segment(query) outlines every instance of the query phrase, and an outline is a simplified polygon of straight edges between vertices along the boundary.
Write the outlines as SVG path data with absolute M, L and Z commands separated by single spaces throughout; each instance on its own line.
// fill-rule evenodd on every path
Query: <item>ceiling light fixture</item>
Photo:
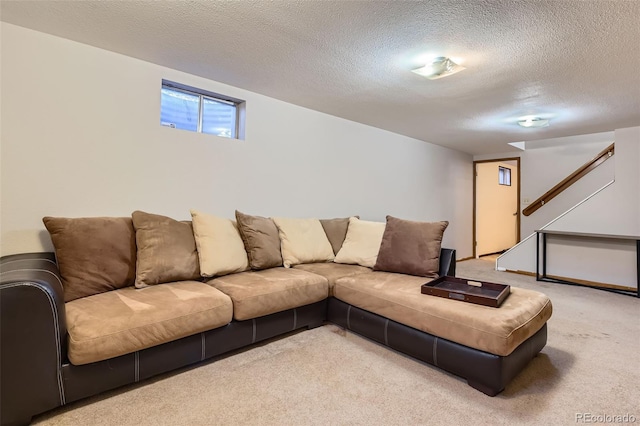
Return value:
M 449 58 L 445 57 L 437 57 L 431 63 L 419 68 L 411 70 L 415 73 L 432 80 L 437 79 L 451 75 L 463 70 L 466 68 L 454 62 Z
M 527 117 L 519 120 L 518 123 L 521 127 L 530 128 L 540 128 L 549 126 L 549 121 L 548 119 L 544 119 L 537 117 Z

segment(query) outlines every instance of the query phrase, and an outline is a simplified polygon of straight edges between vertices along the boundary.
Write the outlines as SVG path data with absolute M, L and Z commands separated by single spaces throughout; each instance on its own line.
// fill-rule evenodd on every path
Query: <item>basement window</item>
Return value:
M 503 167 L 499 166 L 499 185 L 511 186 L 511 169 L 506 167 Z
M 162 126 L 202 133 L 212 134 L 217 136 L 235 139 L 244 139 L 244 111 L 245 101 L 162 79 L 161 96 L 161 114 L 160 121 Z

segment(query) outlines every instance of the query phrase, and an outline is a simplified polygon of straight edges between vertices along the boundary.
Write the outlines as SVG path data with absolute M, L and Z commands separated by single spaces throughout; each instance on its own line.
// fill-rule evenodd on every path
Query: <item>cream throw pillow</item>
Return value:
M 297 264 L 307 263 L 324 262 L 330 261 L 334 259 L 334 255 L 332 247 L 330 243 L 319 219 L 279 218 L 272 218 L 278 229 L 281 243 L 281 249 L 284 267 L 290 267 Z
M 247 254 L 242 240 L 236 225 L 232 220 L 219 217 L 192 209 L 191 212 L 193 228 L 199 258 L 201 275 L 205 277 L 210 277 L 245 271 L 249 267 Z
M 357 264 L 363 266 L 372 268 L 376 263 L 386 225 L 386 223 L 366 221 L 351 217 L 345 239 L 341 248 L 335 257 L 335 263 Z

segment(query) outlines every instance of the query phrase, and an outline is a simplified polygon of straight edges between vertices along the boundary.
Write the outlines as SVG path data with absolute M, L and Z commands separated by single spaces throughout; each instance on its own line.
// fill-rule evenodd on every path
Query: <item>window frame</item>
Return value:
M 196 133 L 208 134 L 229 139 L 244 140 L 244 118 L 246 101 L 236 98 L 205 90 L 186 85 L 168 80 L 162 79 L 161 90 L 166 89 L 181 92 L 190 95 L 198 96 L 198 120 Z M 203 132 L 204 103 L 204 99 L 219 103 L 223 103 L 234 106 L 235 110 L 235 125 L 233 130 L 233 134 L 229 137 L 218 135 L 213 133 Z M 175 128 L 175 126 L 169 126 L 161 124 L 161 126 L 166 127 Z M 162 101 L 160 107 L 160 112 L 162 115 Z M 187 129 L 179 129 L 181 130 L 192 131 Z
M 498 181 L 499 185 L 506 186 L 511 186 L 511 168 L 503 166 L 498 166 Z

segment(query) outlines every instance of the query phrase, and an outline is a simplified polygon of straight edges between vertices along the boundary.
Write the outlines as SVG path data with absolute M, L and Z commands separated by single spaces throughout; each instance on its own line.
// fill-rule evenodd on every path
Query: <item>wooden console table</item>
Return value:
M 628 235 L 604 234 L 593 233 L 571 232 L 548 230 L 536 230 L 536 280 L 566 284 L 587 286 L 593 288 L 630 295 L 634 295 L 640 299 L 640 236 Z M 598 238 L 624 240 L 636 240 L 636 256 L 637 288 L 625 288 L 621 286 L 617 288 L 592 285 L 548 276 L 547 273 L 547 235 L 555 235 L 570 236 L 590 238 Z

